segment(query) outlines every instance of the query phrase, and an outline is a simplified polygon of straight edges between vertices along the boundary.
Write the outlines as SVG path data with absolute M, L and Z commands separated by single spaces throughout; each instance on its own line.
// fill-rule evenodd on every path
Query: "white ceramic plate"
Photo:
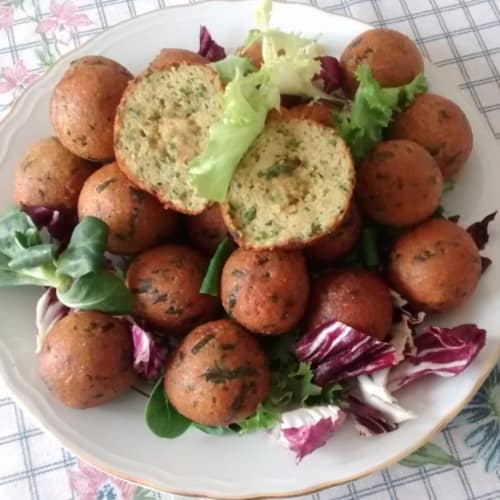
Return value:
M 417 419 L 404 424 L 397 432 L 369 439 L 359 438 L 349 425 L 344 426 L 326 446 L 296 465 L 293 454 L 275 444 L 263 433 L 241 438 L 207 436 L 193 429 L 174 441 L 158 439 L 149 432 L 143 420 L 145 397 L 134 393 L 99 408 L 82 411 L 65 408 L 52 399 L 37 375 L 34 350 L 35 340 L 34 307 L 39 290 L 0 290 L 0 373 L 15 397 L 43 428 L 57 437 L 67 449 L 104 470 L 151 487 L 181 494 L 234 498 L 286 496 L 308 492 L 357 478 L 394 463 L 420 446 L 449 421 L 471 398 L 499 357 L 500 331 L 500 237 L 495 231 L 486 253 L 498 259 L 482 279 L 474 299 L 457 313 L 438 319 L 442 325 L 476 322 L 489 331 L 487 345 L 465 373 L 454 379 L 429 378 L 401 392 L 402 404 L 421 416 Z M 140 72 L 162 47 L 182 47 L 196 50 L 199 25 L 206 24 L 216 39 L 229 48 L 237 47 L 253 25 L 255 1 L 215 1 L 183 7 L 176 7 L 142 16 L 117 26 L 91 40 L 83 47 L 66 56 L 43 78 L 28 90 L 12 112 L 0 125 L 0 207 L 2 211 L 12 203 L 11 188 L 15 164 L 29 144 L 38 138 L 52 133 L 48 112 L 51 91 L 72 59 L 88 54 L 101 54 L 116 59 L 134 72 Z M 429 66 L 427 73 L 435 92 L 450 97 L 462 106 L 471 121 L 475 136 L 474 152 L 453 193 L 447 197 L 446 205 L 454 213 L 461 213 L 465 224 L 478 219 L 499 207 L 497 174 L 498 149 L 481 116 L 467 104 L 445 73 Z M 323 34 L 321 39 L 331 54 L 338 54 L 351 39 L 369 27 L 357 21 L 329 14 L 304 5 L 275 3 L 272 23 L 286 30 L 300 31 L 307 35 Z

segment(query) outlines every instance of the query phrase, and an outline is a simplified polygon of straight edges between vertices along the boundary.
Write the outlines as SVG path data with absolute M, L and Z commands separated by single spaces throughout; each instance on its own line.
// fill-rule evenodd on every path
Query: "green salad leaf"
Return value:
M 249 58 L 236 55 L 230 55 L 225 58 L 211 64 L 218 73 L 222 81 L 226 84 L 233 80 L 237 74 L 246 75 L 249 73 L 257 71 L 257 69 Z
M 159 437 L 172 439 L 181 435 L 191 426 L 191 421 L 179 413 L 169 401 L 164 389 L 162 376 L 155 385 L 146 405 L 145 414 L 146 423 L 151 431 Z
M 383 137 L 383 132 L 390 122 L 396 112 L 412 103 L 417 95 L 427 90 L 427 81 L 422 74 L 417 75 L 413 81 L 406 85 L 395 88 L 382 88 L 374 78 L 369 65 L 364 64 L 357 66 L 356 75 L 359 83 L 350 112 L 339 112 L 335 117 L 338 130 L 348 145 L 355 161 L 358 162 L 364 158 Z
M 130 314 L 133 310 L 133 297 L 125 285 L 123 279 L 112 273 L 103 269 L 104 254 L 108 230 L 106 225 L 98 219 L 86 216 L 75 228 L 68 246 L 57 259 L 58 246 L 54 243 L 44 242 L 41 234 L 29 216 L 17 207 L 6 212 L 0 219 L 0 287 L 27 286 L 37 286 L 52 287 L 56 289 L 60 301 L 71 308 L 96 310 L 116 314 Z
M 445 465 L 460 466 L 460 462 L 454 457 L 448 453 L 439 446 L 433 443 L 428 443 L 415 452 L 401 460 L 399 463 L 404 466 L 408 467 L 417 468 L 429 464 L 442 466 Z
M 215 296 L 219 296 L 220 279 L 223 267 L 229 257 L 236 247 L 233 241 L 230 237 L 225 237 L 223 241 L 218 246 L 210 262 L 205 276 L 200 289 L 200 293 Z

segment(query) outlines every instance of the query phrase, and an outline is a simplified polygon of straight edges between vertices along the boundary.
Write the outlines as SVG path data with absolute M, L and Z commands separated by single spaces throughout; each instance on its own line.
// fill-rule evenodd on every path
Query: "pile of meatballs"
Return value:
M 458 174 L 472 150 L 472 130 L 460 107 L 444 97 L 427 93 L 421 95 L 395 118 L 384 139 L 357 167 L 357 188 L 342 223 L 330 234 L 302 249 L 256 250 L 238 247 L 225 262 L 220 281 L 220 298 L 199 293 L 211 256 L 228 233 L 217 204 L 196 216 L 183 215 L 165 209 L 156 198 L 135 186 L 113 161 L 113 125 L 118 104 L 132 74 L 119 63 L 98 55 L 75 60 L 53 92 L 50 113 L 56 137 L 43 139 L 31 146 L 16 168 L 15 200 L 21 207 L 48 207 L 102 219 L 109 227 L 108 252 L 132 257 L 125 280 L 135 299 L 135 317 L 164 338 L 178 339 L 165 367 L 164 388 L 169 400 L 181 414 L 204 426 L 226 425 L 251 415 L 269 393 L 270 371 L 264 348 L 265 337 L 285 334 L 298 325 L 304 332 L 336 319 L 379 339 L 387 338 L 394 316 L 390 288 L 397 290 L 416 310 L 437 313 L 457 308 L 475 291 L 481 273 L 479 252 L 469 234 L 455 223 L 433 216 L 440 202 L 444 182 Z M 132 339 L 121 319 L 100 313 L 80 311 L 65 316 L 48 334 L 38 359 L 41 376 L 56 397 L 69 407 L 88 408 L 117 397 L 134 383 Z M 345 95 L 352 96 L 356 90 L 355 69 L 360 64 L 369 64 L 373 74 L 382 86 L 392 87 L 408 83 L 423 70 L 422 56 L 406 36 L 388 29 L 372 29 L 354 39 L 339 59 L 345 75 Z M 383 273 L 338 265 L 342 258 L 358 245 L 365 220 L 403 230 L 390 251 Z M 331 112 L 323 102 L 282 111 L 306 116 L 331 127 Z M 261 57 L 258 43 L 248 51 L 257 66 Z

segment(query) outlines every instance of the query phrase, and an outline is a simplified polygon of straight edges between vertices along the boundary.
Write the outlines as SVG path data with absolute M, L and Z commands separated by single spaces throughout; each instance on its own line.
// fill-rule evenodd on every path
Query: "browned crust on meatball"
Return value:
M 339 269 L 329 271 L 313 282 L 304 326 L 307 331 L 319 327 L 329 321 L 338 320 L 369 335 L 383 340 L 389 332 L 392 323 L 393 307 L 389 289 L 379 276 L 362 269 Z
M 221 280 L 221 299 L 225 310 L 235 320 L 249 330 L 257 333 L 273 335 L 287 332 L 299 322 L 305 311 L 309 293 L 309 280 L 304 258 L 300 252 L 279 250 L 269 251 L 258 251 L 238 249 L 230 256 L 223 269 Z
M 262 48 L 262 44 L 260 41 L 256 41 L 248 47 L 240 47 L 237 52 L 242 56 L 249 58 L 253 65 L 258 69 L 260 69 L 263 63 Z
M 133 261 L 128 270 L 126 280 L 127 285 L 134 295 L 136 315 L 169 334 L 182 335 L 200 324 L 216 318 L 220 310 L 220 304 L 217 298 L 209 295 L 201 294 L 199 291 L 208 266 L 208 257 L 188 247 L 177 245 L 164 245 L 147 251 L 141 254 Z
M 73 312 L 62 319 L 52 328 L 43 342 L 41 351 L 38 357 L 38 368 L 42 379 L 54 396 L 65 405 L 72 408 L 90 408 L 114 399 L 128 390 L 136 378 L 133 366 L 133 344 L 128 328 L 123 321 L 102 313 L 91 311 Z
M 95 165 L 83 159 L 76 156 L 63 146 L 56 137 L 40 139 L 30 147 L 16 167 L 14 186 L 14 198 L 17 204 L 28 207 L 41 206 L 57 209 L 65 209 L 76 212 L 79 194 L 85 181 L 95 170 Z
M 116 110 L 127 84 L 133 77 L 127 69 L 118 63 L 102 56 L 86 56 L 73 62 L 55 88 L 51 99 L 50 108 L 51 120 L 56 133 L 62 144 L 76 155 L 91 161 L 104 162 L 112 160 L 114 156 L 113 143 L 113 128 Z
M 461 227 L 445 219 L 432 219 L 408 231 L 398 239 L 390 255 L 389 268 L 389 278 L 395 289 L 417 309 L 430 312 L 445 312 L 458 307 L 471 296 L 478 284 L 481 272 L 481 259 L 477 248 L 471 236 Z
M 357 184 L 356 189 L 357 199 L 365 213 L 377 222 L 388 226 L 401 227 L 414 225 L 427 219 L 435 212 L 439 205 L 442 193 L 443 185 L 442 175 L 438 165 L 429 153 L 421 146 L 413 142 L 405 140 L 392 140 L 379 143 L 367 158 L 362 161 L 357 170 Z
M 417 96 L 413 104 L 397 115 L 388 132 L 388 136 L 393 139 L 405 139 L 413 141 L 424 147 L 434 158 L 438 164 L 445 179 L 449 179 L 457 174 L 464 165 L 473 150 L 473 133 L 467 118 L 459 106 L 447 98 L 433 94 L 426 93 Z
M 148 69 L 154 71 L 163 70 L 183 64 L 208 64 L 211 62 L 204 57 L 192 51 L 186 49 L 172 48 L 163 48 L 160 52 L 149 65 Z
M 200 214 L 195 216 L 189 217 L 186 222 L 187 229 L 190 240 L 193 246 L 206 253 L 213 254 L 218 246 L 227 235 L 228 231 L 221 212 L 220 205 L 215 204 Z
M 123 255 L 132 255 L 145 250 L 163 241 L 172 233 L 175 228 L 178 216 L 175 212 L 165 210 L 159 202 L 148 193 L 139 189 L 127 179 L 114 162 L 101 168 L 87 179 L 80 194 L 79 203 L 79 217 L 92 216 L 97 217 L 107 224 L 109 230 L 107 246 L 108 251 Z
M 282 112 L 286 117 L 308 119 L 327 127 L 333 127 L 333 113 L 331 107 L 321 102 L 312 102 L 294 106 L 290 108 L 282 108 Z
M 268 395 L 270 383 L 270 371 L 266 357 L 257 340 L 231 320 L 219 320 L 202 325 L 189 333 L 178 346 L 172 357 L 168 360 L 165 374 L 164 387 L 169 400 L 180 413 L 195 422 L 211 426 L 225 425 L 242 420 L 253 413 L 257 407 Z
M 352 40 L 341 55 L 340 63 L 345 75 L 344 88 L 349 95 L 354 95 L 358 85 L 354 72 L 359 64 L 368 64 L 371 68 L 374 77 L 382 87 L 397 87 L 408 83 L 425 70 L 423 59 L 416 45 L 405 35 L 397 31 L 385 28 L 374 28 L 363 33 Z

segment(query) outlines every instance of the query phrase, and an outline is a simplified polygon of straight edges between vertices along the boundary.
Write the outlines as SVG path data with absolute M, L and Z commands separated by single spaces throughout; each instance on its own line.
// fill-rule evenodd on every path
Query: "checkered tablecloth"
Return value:
M 375 25 L 390 27 L 404 32 L 414 39 L 428 59 L 439 66 L 447 66 L 454 74 L 457 85 L 472 98 L 479 111 L 484 115 L 492 134 L 500 141 L 500 0 L 301 0 L 331 12 L 348 15 Z M 398 465 L 363 479 L 306 497 L 314 500 L 343 499 L 460 500 L 464 499 L 487 500 L 500 498 L 500 368 L 498 366 L 468 408 L 433 441 L 458 459 L 461 466 L 408 468 Z M 103 30 L 119 22 L 144 12 L 188 2 L 180 0 L 0 0 L 0 117 L 8 111 L 17 97 L 63 53 L 83 43 Z M 14 403 L 0 381 L 0 500 L 128 500 L 171 499 L 170 495 L 152 492 L 110 477 L 83 463 L 61 448 L 53 438 L 43 433 Z

